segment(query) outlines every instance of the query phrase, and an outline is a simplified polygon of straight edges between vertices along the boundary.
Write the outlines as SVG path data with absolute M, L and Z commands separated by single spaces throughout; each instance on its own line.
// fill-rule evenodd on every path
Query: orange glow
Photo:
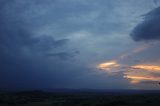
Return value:
M 160 77 L 159 76 L 155 76 L 154 73 L 144 70 L 139 70 L 134 69 L 124 72 L 124 78 L 131 80 L 130 81 L 130 83 L 135 84 L 140 83 L 144 81 L 160 81 Z
M 131 66 L 129 66 L 117 63 L 118 62 L 114 60 L 112 61 L 111 61 L 99 64 L 97 67 L 99 69 L 104 70 L 109 73 L 112 74 L 116 73 L 114 72 L 118 72 L 122 69 L 125 69 L 122 71 L 124 75 L 123 77 L 126 79 L 130 79 L 129 80 L 131 84 L 136 84 L 147 81 L 158 81 L 156 82 L 160 81 L 160 77 L 159 76 L 155 76 L 156 73 L 160 73 L 160 66 L 154 65 L 149 65 L 143 64 Z
M 111 61 L 103 63 L 102 63 L 97 66 L 98 69 L 105 70 L 111 70 L 112 68 L 116 68 L 120 66 L 120 64 L 119 64 L 115 61 Z
M 131 80 L 130 83 L 133 84 L 137 84 L 141 82 L 142 81 L 135 80 Z
M 160 72 L 160 66 L 150 65 L 134 65 L 136 66 L 131 66 L 131 68 L 136 69 L 140 69 L 148 71 L 155 72 L 155 71 Z
M 137 76 L 131 75 L 127 75 L 123 77 L 131 80 L 130 82 L 133 84 L 136 84 L 141 82 L 144 81 L 160 81 L 160 77 L 148 76 Z

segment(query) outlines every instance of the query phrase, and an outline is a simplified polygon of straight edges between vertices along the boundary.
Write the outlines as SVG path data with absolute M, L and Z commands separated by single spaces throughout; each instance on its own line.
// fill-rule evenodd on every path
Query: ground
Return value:
M 53 93 L 49 92 L 33 91 L 29 92 L 28 90 L 28 92 L 10 93 L 1 93 L 0 96 L 0 106 L 160 106 L 160 95 L 159 93 L 155 94 L 157 93 L 137 94 L 127 94 L 109 93 L 88 93 L 84 92 L 72 93 Z

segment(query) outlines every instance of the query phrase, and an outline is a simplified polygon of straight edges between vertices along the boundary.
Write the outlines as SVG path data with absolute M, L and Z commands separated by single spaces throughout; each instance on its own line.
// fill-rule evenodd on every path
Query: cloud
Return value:
M 158 0 L 154 0 L 152 1 L 156 4 L 158 4 L 159 1 Z
M 160 7 L 157 8 L 144 15 L 144 21 L 143 21 L 135 27 L 131 34 L 131 37 L 136 41 L 147 41 L 156 40 L 160 40 Z
M 74 57 L 76 57 L 74 56 L 80 52 L 74 51 L 76 52 L 71 53 L 65 52 L 54 53 L 50 53 L 46 54 L 46 56 L 53 57 L 57 57 L 61 60 L 69 60 Z
M 27 20 L 23 17 L 22 17 L 26 8 L 17 3 L 21 3 L 19 1 L 5 2 L 7 0 L 4 0 L 4 3 L 3 7 L 0 7 L 0 40 L 0 78 L 1 88 L 10 88 L 8 89 L 17 88 L 22 88 L 20 89 L 27 88 L 42 88 L 44 85 L 48 87 L 50 86 L 51 88 L 51 83 L 53 84 L 52 86 L 58 86 L 59 83 L 65 83 L 67 84 L 69 80 L 68 78 L 69 74 L 67 74 L 61 78 L 57 77 L 58 75 L 59 77 L 61 72 L 63 73 L 64 69 L 60 67 L 62 66 L 66 66 L 61 64 L 61 66 L 55 62 L 54 61 L 46 60 L 46 58 L 45 54 L 51 51 L 57 51 L 60 49 L 64 49 L 67 44 L 69 40 L 69 39 L 52 37 L 48 35 L 35 36 L 33 32 L 32 33 L 33 29 L 34 23 L 29 25 L 27 24 Z M 63 71 L 59 72 L 57 72 L 58 69 Z M 17 8 L 22 8 L 18 10 Z M 52 66 L 49 65 L 52 64 Z M 62 56 L 63 58 L 63 53 Z
M 160 79 L 159 73 L 155 72 L 149 72 L 145 70 L 141 69 L 131 69 L 133 68 L 129 69 L 129 71 L 125 71 L 124 74 L 124 78 L 125 78 L 129 80 L 130 80 L 130 81 L 132 84 L 136 84 L 141 83 L 139 84 L 146 82 L 158 82 Z
M 70 39 L 63 39 L 55 40 L 53 37 L 49 36 L 41 36 L 43 37 L 33 38 L 35 41 L 34 45 L 33 46 L 32 45 L 33 49 L 43 52 L 45 51 L 49 52 L 49 51 L 54 49 L 55 48 L 61 47 L 65 45 L 66 45 L 69 40 Z
M 99 74 L 93 65 L 102 60 L 109 59 L 131 47 L 130 42 L 127 37 L 130 29 L 130 22 L 133 22 L 135 16 L 150 6 L 150 2 L 147 3 L 146 0 L 142 0 L 135 2 L 134 0 L 130 0 L 123 2 L 120 0 L 113 1 L 113 0 L 100 1 L 94 0 L 33 0 L 0 0 L 0 63 L 0 79 L 1 87 L 5 86 L 6 88 L 19 87 L 47 87 L 53 88 L 58 87 L 75 87 L 112 88 L 120 86 L 124 87 L 123 83 L 120 79 L 124 80 L 119 76 L 110 80 L 105 74 Z M 145 4 L 142 6 L 136 5 L 138 4 Z M 94 75 L 92 71 L 96 71 Z M 67 61 L 73 58 L 72 61 Z M 80 51 L 73 51 L 78 50 Z
M 136 61 L 135 65 L 131 66 L 129 69 L 129 71 L 124 71 L 124 78 L 129 79 L 131 83 L 151 84 L 155 84 L 156 82 L 158 85 L 158 82 L 160 79 L 159 71 L 160 73 L 159 65 L 155 65 L 159 63 L 157 60 L 159 60 L 159 55 L 158 55 L 160 48 L 159 50 L 160 32 L 160 7 L 158 7 L 147 13 L 148 14 L 143 15 L 143 21 L 136 26 L 133 30 L 130 35 L 134 41 L 145 41 L 142 43 L 148 44 L 148 46 L 146 46 L 146 49 L 142 49 L 142 51 L 134 55 L 133 54 L 134 58 L 139 58 L 139 60 L 144 60 L 142 61 Z M 153 2 L 157 3 L 158 1 L 156 0 Z

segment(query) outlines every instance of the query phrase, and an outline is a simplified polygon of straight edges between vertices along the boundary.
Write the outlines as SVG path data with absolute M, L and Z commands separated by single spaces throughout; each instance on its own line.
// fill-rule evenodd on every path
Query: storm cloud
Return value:
M 19 2 L 15 0 L 11 1 L 2 0 L 1 2 L 3 5 L 1 6 L 0 15 L 0 52 L 0 78 L 1 88 L 6 88 L 10 89 L 15 88 L 21 88 L 21 89 L 25 88 L 29 86 L 28 88 L 35 88 L 42 87 L 41 85 L 42 83 L 48 85 L 49 85 L 51 80 L 49 79 L 52 79 L 52 83 L 62 81 L 57 77 L 49 76 L 51 70 L 52 69 L 48 68 L 48 62 L 45 62 L 45 57 L 46 53 L 62 48 L 66 45 L 69 40 L 65 38 L 57 39 L 48 35 L 36 36 L 32 33 L 32 25 L 28 25 L 26 20 L 22 17 L 26 8 L 22 6 L 18 5 Z M 59 72 L 54 72 L 55 75 L 59 74 Z M 21 11 L 17 10 L 17 8 L 21 8 Z M 8 10 L 12 10 L 13 11 L 8 11 Z M 57 69 L 54 66 L 55 70 Z M 69 52 L 68 55 L 70 55 Z
M 135 0 L 129 0 L 125 1 L 119 0 L 0 0 L 0 84 L 0 89 L 29 89 L 44 88 L 101 88 L 99 89 L 108 88 L 125 88 L 130 86 L 121 74 L 112 78 L 106 73 L 96 68 L 97 64 L 110 59 L 117 57 L 126 51 L 136 46 L 137 43 L 133 42 L 128 36 L 131 31 L 138 21 L 137 17 L 151 9 L 153 1 L 139 0 L 135 2 Z M 149 21 L 155 22 L 155 16 L 150 14 L 145 16 L 145 22 L 151 23 Z M 139 39 L 139 34 L 137 38 L 137 32 L 138 26 L 134 32 L 136 36 L 132 38 Z
M 144 21 L 137 25 L 134 29 L 131 34 L 131 37 L 136 41 L 149 41 L 156 40 L 160 40 L 160 7 L 159 7 L 155 9 L 154 9 L 148 13 L 144 15 Z

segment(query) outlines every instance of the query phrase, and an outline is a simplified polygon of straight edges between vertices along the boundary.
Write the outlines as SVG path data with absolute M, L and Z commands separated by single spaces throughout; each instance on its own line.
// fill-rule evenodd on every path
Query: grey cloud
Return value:
M 158 0 L 154 0 L 152 1 L 156 4 L 158 4 L 159 1 Z
M 125 33 L 127 37 L 126 30 L 128 27 L 128 14 L 133 15 L 128 9 L 132 6 L 135 1 L 134 0 L 130 0 L 123 2 L 119 0 L 114 1 L 112 0 L 52 0 L 0 0 L 0 70 L 0 79 L 1 87 L 3 86 L 7 88 L 18 87 L 48 87 L 52 88 L 61 87 L 79 87 L 108 88 L 114 88 L 115 86 L 111 83 L 112 81 L 117 82 L 116 87 L 120 87 L 123 81 L 119 83 L 120 75 L 116 78 L 108 79 L 107 75 L 103 74 L 95 75 L 92 74 L 93 70 L 96 70 L 95 74 L 99 73 L 96 69 L 96 65 L 98 60 L 108 58 L 115 56 L 114 53 L 118 54 L 119 49 L 123 50 L 127 46 L 120 45 L 122 40 L 120 39 L 121 35 L 125 35 Z M 81 34 L 76 33 L 83 31 L 89 33 L 89 35 Z M 70 58 L 74 58 L 74 62 L 62 60 L 69 60 Z M 136 11 L 133 8 L 133 7 L 140 2 L 137 2 L 130 10 Z M 113 48 L 117 50 L 115 53 Z
M 143 81 L 140 83 L 145 84 L 153 84 L 158 85 L 159 83 L 159 81 Z
M 58 53 L 48 53 L 47 56 L 52 57 L 58 57 L 62 60 L 67 60 L 75 56 L 66 52 L 60 52 Z
M 81 52 L 77 51 L 73 51 L 75 52 L 62 52 L 54 53 L 50 53 L 46 54 L 46 56 L 53 57 L 57 57 L 61 60 L 69 60 L 74 57 Z
M 145 15 L 144 16 L 144 21 L 135 27 L 131 34 L 131 37 L 136 41 L 147 41 L 156 40 L 160 40 L 160 7 L 159 7 L 155 9 Z
M 0 35 L 1 33 L 0 40 L 0 45 L 1 53 L 7 54 L 6 53 L 6 52 L 14 54 L 17 54 L 21 52 L 23 48 L 32 49 L 32 51 L 41 51 L 46 52 L 50 50 L 58 47 L 62 47 L 62 46 L 67 44 L 68 41 L 69 40 L 64 38 L 60 39 L 56 39 L 53 37 L 48 36 L 34 37 L 34 35 L 32 32 L 32 25 L 34 25 L 34 23 L 30 25 L 26 24 L 27 20 L 23 17 L 21 16 L 25 10 L 25 7 L 22 8 L 19 4 L 19 1 L 13 0 L 12 2 L 10 1 L 6 1 L 2 0 L 3 7 L 0 8 L 2 8 L 0 11 Z M 21 8 L 21 12 L 18 11 L 20 10 L 17 10 L 18 7 Z M 24 3 L 25 5 L 25 2 Z M 9 10 L 11 11 L 8 11 Z
M 68 40 L 69 39 L 62 39 L 56 40 L 52 37 L 48 36 L 49 37 L 45 36 L 41 36 L 43 37 L 37 37 L 39 38 L 35 39 L 35 44 L 33 45 L 33 49 L 35 49 L 39 51 L 47 51 L 52 50 L 59 47 L 63 47 L 62 46 L 67 44 Z
M 61 39 L 54 37 L 44 36 L 46 35 L 42 36 L 35 37 L 33 33 L 32 32 L 32 24 L 30 25 L 26 24 L 26 22 L 25 18 L 21 17 L 21 14 L 23 14 L 23 8 L 21 7 L 21 11 L 20 13 L 18 9 L 17 11 L 16 5 L 20 6 L 18 3 L 20 1 L 15 1 L 9 2 L 5 1 L 3 6 L 0 11 L 0 52 L 0 84 L 1 82 L 0 88 L 11 88 L 9 89 L 16 88 L 40 88 L 44 86 L 44 85 L 49 86 L 52 82 L 54 87 L 55 86 L 59 84 L 57 83 L 67 83 L 69 79 L 67 77 L 63 76 L 63 78 L 56 77 L 60 72 L 56 72 L 56 69 L 52 69 L 48 67 L 49 63 L 49 61 L 45 62 L 45 56 L 40 56 L 37 54 L 41 53 L 44 54 L 44 52 L 48 52 L 52 50 L 52 51 L 56 48 L 60 48 L 66 45 L 68 41 L 68 39 L 62 38 Z M 52 67 L 56 64 L 56 62 L 52 62 L 53 66 Z M 58 70 L 60 66 L 58 64 L 57 66 L 57 70 Z M 25 54 L 29 51 L 29 56 Z M 61 73 L 65 69 L 61 68 Z

